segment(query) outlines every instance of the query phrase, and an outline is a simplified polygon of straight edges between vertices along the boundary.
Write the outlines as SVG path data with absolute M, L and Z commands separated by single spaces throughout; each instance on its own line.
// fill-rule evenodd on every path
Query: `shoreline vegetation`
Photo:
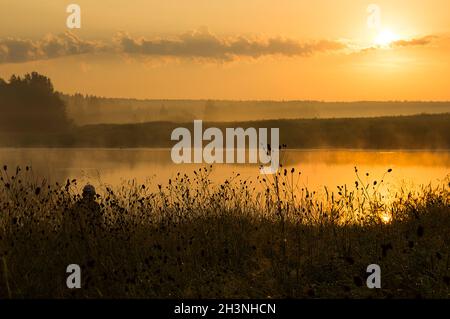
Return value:
M 211 167 L 204 167 L 189 174 L 180 174 L 152 192 L 150 185 L 130 181 L 120 185 L 102 186 L 96 201 L 100 207 L 103 221 L 94 234 L 70 228 L 62 228 L 64 218 L 80 200 L 76 179 L 62 184 L 50 184 L 34 175 L 31 167 L 17 168 L 3 166 L 1 170 L 0 191 L 0 260 L 0 298 L 287 298 L 450 298 L 450 179 L 437 186 L 424 186 L 419 190 L 383 190 L 392 169 L 386 169 L 384 175 L 376 178 L 355 168 L 355 184 L 338 186 L 321 197 L 298 185 L 299 171 L 280 168 L 278 175 L 258 176 L 257 182 L 263 189 L 258 192 L 255 184 L 241 179 L 238 174 L 214 185 L 210 179 Z M 66 266 L 73 263 L 80 264 L 82 271 L 82 289 L 66 289 Z M 366 284 L 366 266 L 376 263 L 381 267 L 382 289 L 367 289 Z
M 214 126 L 225 132 L 225 128 L 232 126 L 245 128 L 276 127 L 280 128 L 280 143 L 287 145 L 290 149 L 312 149 L 316 148 L 351 149 L 424 149 L 429 150 L 450 149 L 450 113 L 443 114 L 426 114 L 406 116 L 363 118 L 309 119 L 275 120 L 240 122 L 204 122 L 204 129 Z M 11 131 L 0 130 L 0 147 L 80 147 L 135 148 L 143 147 L 154 148 L 171 148 L 175 142 L 170 140 L 171 132 L 178 127 L 185 127 L 192 130 L 193 123 L 155 122 L 147 123 L 121 124 L 100 124 L 80 126 L 69 125 L 65 130 L 47 132 L 43 131 Z

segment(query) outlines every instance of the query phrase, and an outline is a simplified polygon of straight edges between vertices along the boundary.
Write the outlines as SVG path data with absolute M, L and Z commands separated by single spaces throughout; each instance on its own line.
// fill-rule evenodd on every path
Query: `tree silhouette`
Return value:
M 12 75 L 8 82 L 0 78 L 0 131 L 15 132 L 58 132 L 66 130 L 70 126 L 70 122 L 66 116 L 65 105 L 60 97 L 59 93 L 55 91 L 49 78 L 36 72 L 32 72 L 23 77 Z

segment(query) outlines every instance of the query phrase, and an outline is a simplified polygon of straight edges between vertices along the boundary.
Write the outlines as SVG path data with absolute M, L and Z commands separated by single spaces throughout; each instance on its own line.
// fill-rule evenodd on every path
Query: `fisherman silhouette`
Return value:
M 85 291 L 97 285 L 95 273 L 95 257 L 98 256 L 100 249 L 98 245 L 101 235 L 103 222 L 100 206 L 96 201 L 96 192 L 94 186 L 86 184 L 83 189 L 81 198 L 69 209 L 65 213 L 63 220 L 63 237 L 68 241 L 66 246 L 68 250 L 66 253 L 67 263 L 73 263 L 81 265 L 83 270 L 82 285 Z
M 102 218 L 101 213 L 100 206 L 95 200 L 96 196 L 96 192 L 94 186 L 87 184 L 83 189 L 81 202 L 79 201 L 77 207 L 80 211 L 80 220 L 83 231 L 93 235 L 97 235 L 102 224 Z
M 81 199 L 75 203 L 75 205 L 69 210 L 64 222 L 65 230 L 69 232 L 75 232 L 76 237 L 84 239 L 91 239 L 97 235 L 102 225 L 102 218 L 100 206 L 95 200 L 96 198 L 96 192 L 94 186 L 88 184 L 84 186 Z

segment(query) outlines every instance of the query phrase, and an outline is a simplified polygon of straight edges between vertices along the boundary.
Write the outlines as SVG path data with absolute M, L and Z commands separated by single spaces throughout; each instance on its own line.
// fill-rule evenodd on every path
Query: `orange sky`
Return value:
M 331 1 L 273 0 L 172 0 L 156 1 L 82 0 L 64 1 L 54 0 L 34 1 L 0 0 L 0 77 L 7 78 L 13 73 L 23 74 L 34 70 L 50 76 L 58 90 L 69 93 L 79 92 L 114 97 L 156 98 L 268 99 L 282 100 L 299 99 L 334 100 L 450 100 L 449 80 L 450 76 L 450 0 L 406 0 L 366 1 L 344 0 Z M 66 5 L 77 2 L 81 8 L 82 29 L 70 30 L 66 27 Z M 381 11 L 379 28 L 369 28 L 367 7 L 372 3 L 377 4 Z

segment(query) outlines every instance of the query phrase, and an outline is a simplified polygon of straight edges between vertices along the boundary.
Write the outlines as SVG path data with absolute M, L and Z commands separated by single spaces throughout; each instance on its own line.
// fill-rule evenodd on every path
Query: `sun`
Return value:
M 391 222 L 392 220 L 392 215 L 386 212 L 385 212 L 380 215 L 380 217 L 381 221 L 385 224 L 387 224 Z
M 390 45 L 392 43 L 398 40 L 399 38 L 397 35 L 388 29 L 382 29 L 377 35 L 374 40 L 374 43 L 379 46 L 386 47 Z

